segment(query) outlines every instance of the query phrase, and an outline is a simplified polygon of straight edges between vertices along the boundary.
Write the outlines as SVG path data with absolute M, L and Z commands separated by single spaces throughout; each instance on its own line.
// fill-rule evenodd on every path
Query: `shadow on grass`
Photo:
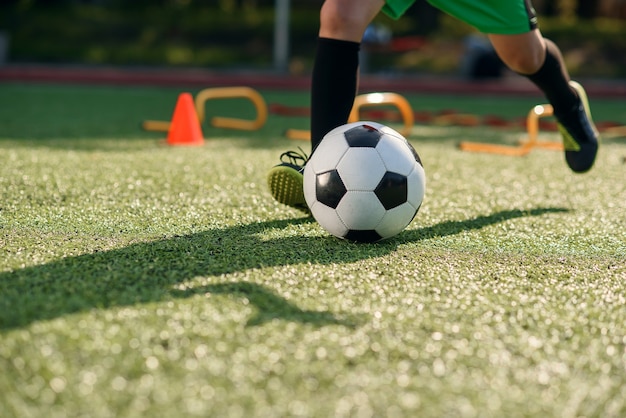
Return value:
M 493 214 L 477 217 L 471 220 L 459 221 L 446 221 L 434 226 L 405 232 L 396 238 L 402 242 L 412 241 L 456 234 L 464 231 L 481 229 L 486 226 L 502 222 L 511 219 L 517 218 L 543 215 L 549 213 L 560 213 L 569 211 L 568 209 L 562 208 L 536 208 L 524 211 L 520 210 L 509 210 L 497 212 Z
M 393 251 L 399 244 L 455 234 L 468 230 L 478 229 L 510 219 L 568 211 L 562 208 L 537 208 L 527 211 L 509 210 L 462 221 L 450 221 L 426 228 L 407 231 L 390 240 L 374 245 L 353 244 L 329 236 L 312 238 L 303 236 L 293 236 L 267 240 L 260 236 L 274 229 L 282 229 L 290 225 L 314 222 L 311 218 L 306 219 L 271 221 L 211 230 L 200 233 L 134 244 L 119 249 L 65 258 L 46 264 L 0 273 L 0 329 L 11 329 L 26 326 L 35 321 L 52 319 L 68 314 L 96 308 L 127 306 L 176 298 L 185 298 L 200 294 L 225 294 L 244 297 L 257 309 L 257 315 L 248 321 L 248 325 L 258 325 L 276 318 L 320 326 L 336 324 L 355 328 L 361 321 L 357 318 L 327 311 L 306 311 L 262 285 L 244 281 L 224 281 L 223 275 L 258 268 L 286 266 L 307 263 L 318 264 L 347 263 L 383 255 Z M 196 277 L 209 277 L 215 284 L 185 288 L 185 283 Z
M 339 318 L 338 316 L 328 312 L 303 310 L 260 285 L 248 282 L 228 282 L 211 285 L 189 288 L 182 291 L 173 289 L 170 293 L 174 297 L 186 298 L 193 295 L 210 293 L 216 295 L 227 294 L 246 298 L 257 310 L 256 315 L 247 321 L 247 326 L 256 326 L 275 319 L 285 319 L 319 326 L 335 324 L 353 327 L 359 322 L 359 318 L 352 316 Z

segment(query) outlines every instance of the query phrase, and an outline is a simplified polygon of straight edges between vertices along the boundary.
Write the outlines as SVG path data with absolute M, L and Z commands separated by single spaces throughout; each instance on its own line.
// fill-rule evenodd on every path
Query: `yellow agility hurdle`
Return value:
M 400 133 L 405 136 L 409 136 L 412 130 L 414 123 L 414 116 L 413 111 L 409 103 L 404 97 L 399 94 L 391 92 L 384 92 L 382 93 L 372 93 L 360 95 L 356 97 L 348 119 L 348 123 L 356 122 L 360 120 L 360 111 L 363 107 L 367 107 L 389 105 L 395 106 L 398 110 L 403 121 L 404 128 Z M 285 133 L 287 138 L 295 140 L 310 140 L 310 131 L 297 129 L 288 129 Z
M 195 105 L 201 125 L 203 123 L 205 115 L 205 105 L 208 100 L 240 98 L 247 99 L 252 102 L 256 110 L 256 118 L 252 120 L 215 116 L 211 120 L 211 125 L 215 127 L 222 128 L 242 130 L 258 130 L 265 124 L 268 114 L 267 106 L 262 96 L 255 90 L 249 87 L 225 87 L 221 88 L 210 88 L 202 90 L 198 93 L 195 99 Z
M 395 106 L 398 110 L 403 121 L 404 129 L 400 132 L 402 135 L 407 137 L 411 134 L 414 123 L 414 116 L 413 111 L 409 103 L 404 97 L 399 94 L 391 92 L 385 92 L 381 93 L 372 93 L 360 95 L 355 98 L 355 101 L 348 120 L 349 123 L 360 121 L 360 110 L 365 107 L 389 105 Z
M 563 150 L 563 146 L 560 142 L 548 141 L 538 141 L 539 125 L 539 119 L 541 118 L 553 116 L 553 107 L 549 104 L 534 106 L 529 112 L 526 119 L 526 127 L 528 138 L 516 146 L 512 146 L 493 144 L 472 142 L 464 141 L 459 144 L 460 150 L 471 152 L 477 152 L 492 153 L 511 156 L 523 156 L 527 154 L 534 148 L 541 148 L 553 150 Z
M 264 126 L 267 120 L 268 114 L 267 106 L 262 96 L 255 90 L 249 87 L 221 87 L 217 88 L 210 88 L 202 90 L 197 94 L 194 101 L 196 113 L 201 124 L 205 121 L 206 105 L 207 100 L 240 98 L 249 100 L 253 105 L 256 111 L 256 118 L 249 120 L 245 119 L 215 116 L 210 119 L 211 125 L 218 128 L 222 128 L 242 130 L 257 130 Z M 166 121 L 147 120 L 142 123 L 142 129 L 150 131 L 169 131 L 172 122 Z

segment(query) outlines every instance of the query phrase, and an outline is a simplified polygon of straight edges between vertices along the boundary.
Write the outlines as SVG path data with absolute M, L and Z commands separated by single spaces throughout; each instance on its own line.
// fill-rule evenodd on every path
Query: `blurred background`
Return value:
M 304 75 L 311 71 L 321 0 L 5 0 L 0 2 L 0 65 L 23 64 L 48 64 L 140 67 L 144 66 L 204 68 L 218 71 L 241 69 Z M 402 20 L 394 21 L 381 14 L 367 31 L 364 41 L 362 62 L 364 71 L 371 73 L 411 74 L 416 73 L 463 74 L 473 78 L 500 76 L 501 68 L 482 38 L 469 27 L 439 12 L 424 1 L 417 1 Z M 626 78 L 626 0 L 533 0 L 534 5 L 540 17 L 540 27 L 545 36 L 554 40 L 562 49 L 571 73 L 575 77 Z

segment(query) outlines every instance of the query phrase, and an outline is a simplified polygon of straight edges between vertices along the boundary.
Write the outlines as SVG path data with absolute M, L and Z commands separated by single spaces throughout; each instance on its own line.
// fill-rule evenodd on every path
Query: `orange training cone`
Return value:
M 190 93 L 181 93 L 178 98 L 169 130 L 167 140 L 167 144 L 172 145 L 178 145 L 196 146 L 204 144 L 204 139 L 192 96 Z

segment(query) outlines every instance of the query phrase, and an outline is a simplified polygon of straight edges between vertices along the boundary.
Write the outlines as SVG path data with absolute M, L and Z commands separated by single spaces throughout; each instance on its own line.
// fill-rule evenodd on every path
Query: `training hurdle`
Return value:
M 412 131 L 414 123 L 414 113 L 409 103 L 402 95 L 391 92 L 383 92 L 381 93 L 371 93 L 356 96 L 355 100 L 348 119 L 348 123 L 356 122 L 360 120 L 360 112 L 362 108 L 377 106 L 395 106 L 399 112 L 403 122 L 403 128 L 400 132 L 402 135 L 408 137 Z M 310 140 L 310 131 L 306 130 L 292 129 L 288 129 L 285 133 L 288 139 L 301 140 Z
M 217 116 L 213 116 L 210 120 L 210 124 L 214 127 L 241 130 L 257 130 L 264 126 L 267 120 L 268 114 L 267 106 L 262 96 L 255 90 L 249 87 L 221 87 L 217 88 L 209 88 L 199 91 L 194 101 L 196 114 L 197 114 L 200 124 L 204 123 L 206 110 L 206 102 L 210 100 L 221 99 L 235 99 L 240 98 L 245 99 L 251 102 L 255 108 L 256 114 L 254 119 L 245 119 Z M 142 124 L 143 129 L 149 131 L 162 131 L 166 132 L 170 130 L 171 122 L 167 121 L 146 120 Z
M 285 131 L 285 136 L 289 139 L 295 140 L 310 141 L 311 137 L 310 132 L 309 130 L 305 130 L 297 129 L 290 128 Z
M 360 110 L 366 107 L 390 105 L 395 106 L 398 110 L 402 119 L 404 127 L 400 132 L 403 136 L 408 136 L 411 134 L 414 122 L 414 118 L 413 111 L 409 103 L 404 97 L 399 94 L 391 92 L 385 92 L 381 93 L 371 93 L 357 96 L 350 114 L 348 123 L 360 121 Z
M 463 141 L 458 145 L 462 151 L 475 152 L 494 153 L 496 154 L 514 156 L 523 156 L 527 154 L 534 148 L 542 148 L 552 150 L 563 150 L 563 146 L 560 142 L 548 141 L 538 141 L 539 125 L 539 119 L 542 118 L 553 116 L 553 109 L 551 105 L 547 104 L 534 106 L 529 112 L 526 119 L 526 123 L 527 139 L 520 141 L 519 145 L 513 146 Z
M 264 126 L 267 119 L 268 113 L 267 106 L 262 96 L 255 90 L 249 87 L 225 87 L 223 88 L 211 88 L 200 91 L 195 98 L 196 109 L 201 123 L 203 123 L 205 115 L 205 105 L 208 100 L 221 99 L 243 98 L 248 100 L 254 105 L 256 112 L 256 118 L 251 120 L 217 116 L 212 117 L 210 122 L 213 127 L 241 130 L 257 130 Z

